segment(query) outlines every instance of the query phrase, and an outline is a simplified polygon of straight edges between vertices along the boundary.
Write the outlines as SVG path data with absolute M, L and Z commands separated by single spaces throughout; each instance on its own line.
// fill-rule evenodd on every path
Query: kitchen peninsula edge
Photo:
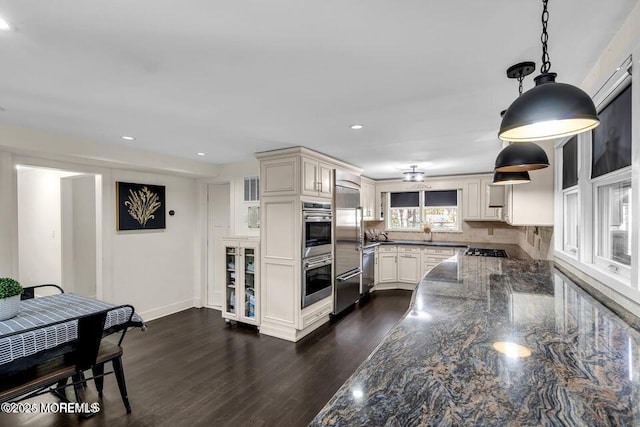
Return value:
M 417 284 L 408 312 L 311 422 L 311 426 L 346 425 L 556 425 L 634 425 L 640 422 L 640 405 L 635 397 L 640 392 L 640 333 L 592 297 L 557 269 L 552 262 L 463 256 L 458 254 L 435 267 Z M 511 357 L 496 351 L 493 345 L 500 342 L 518 344 L 531 351 L 531 356 L 522 358 Z

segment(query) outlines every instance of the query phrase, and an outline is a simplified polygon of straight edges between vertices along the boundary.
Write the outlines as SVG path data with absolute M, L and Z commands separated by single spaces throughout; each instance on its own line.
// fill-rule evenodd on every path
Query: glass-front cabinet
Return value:
M 225 297 L 222 315 L 228 321 L 232 320 L 255 325 L 259 325 L 259 278 L 258 274 L 259 266 L 259 239 L 241 238 L 235 238 L 226 238 L 222 239 L 224 250 L 224 293 Z

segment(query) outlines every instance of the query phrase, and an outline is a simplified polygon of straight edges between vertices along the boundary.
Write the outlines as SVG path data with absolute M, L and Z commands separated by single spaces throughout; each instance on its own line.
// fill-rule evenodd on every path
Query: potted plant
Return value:
M 432 231 L 431 224 L 429 223 L 425 223 L 423 224 L 424 240 L 427 241 L 431 241 L 432 239 Z
M 16 316 L 17 314 L 20 300 L 20 296 L 23 292 L 23 289 L 19 282 L 10 278 L 0 278 L 0 321 L 6 320 Z

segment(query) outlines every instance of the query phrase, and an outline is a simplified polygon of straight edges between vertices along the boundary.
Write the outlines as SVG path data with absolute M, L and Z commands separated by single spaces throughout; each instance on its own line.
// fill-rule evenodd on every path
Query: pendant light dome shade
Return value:
M 514 101 L 503 116 L 499 133 L 499 138 L 506 141 L 516 142 L 546 140 L 577 134 L 597 127 L 599 122 L 595 106 L 589 95 L 577 87 L 567 84 L 555 82 L 556 73 L 543 73 L 535 78 L 536 86 L 525 93 Z
M 502 185 L 517 184 L 530 183 L 530 178 L 529 174 L 526 170 L 522 172 L 495 172 L 493 178 L 493 185 Z
M 541 169 L 549 166 L 548 158 L 544 150 L 539 146 L 530 142 L 524 142 L 520 143 L 513 143 L 504 148 L 498 155 L 495 162 L 495 172 L 518 172 Z

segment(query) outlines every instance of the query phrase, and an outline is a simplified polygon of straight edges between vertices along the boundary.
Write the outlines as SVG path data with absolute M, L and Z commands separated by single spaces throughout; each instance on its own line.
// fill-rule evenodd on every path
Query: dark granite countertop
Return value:
M 377 241 L 375 242 L 367 241 L 363 247 L 364 248 L 374 247 L 380 245 L 403 245 L 418 246 L 441 247 L 463 248 L 472 247 L 477 248 L 500 249 L 504 249 L 510 258 L 526 260 L 531 260 L 530 256 L 516 244 L 489 243 L 477 242 L 455 242 L 427 241 L 415 240 L 411 241 L 405 240 L 393 240 L 389 241 Z
M 463 256 L 459 255 L 438 264 L 416 287 L 409 310 L 373 352 L 312 421 L 311 426 L 355 426 L 480 425 L 522 426 L 557 425 L 599 426 L 610 425 L 640 425 L 640 333 L 593 298 L 555 268 L 552 262 Z M 498 352 L 493 346 L 500 341 L 520 345 L 531 351 L 531 356 L 520 358 Z

